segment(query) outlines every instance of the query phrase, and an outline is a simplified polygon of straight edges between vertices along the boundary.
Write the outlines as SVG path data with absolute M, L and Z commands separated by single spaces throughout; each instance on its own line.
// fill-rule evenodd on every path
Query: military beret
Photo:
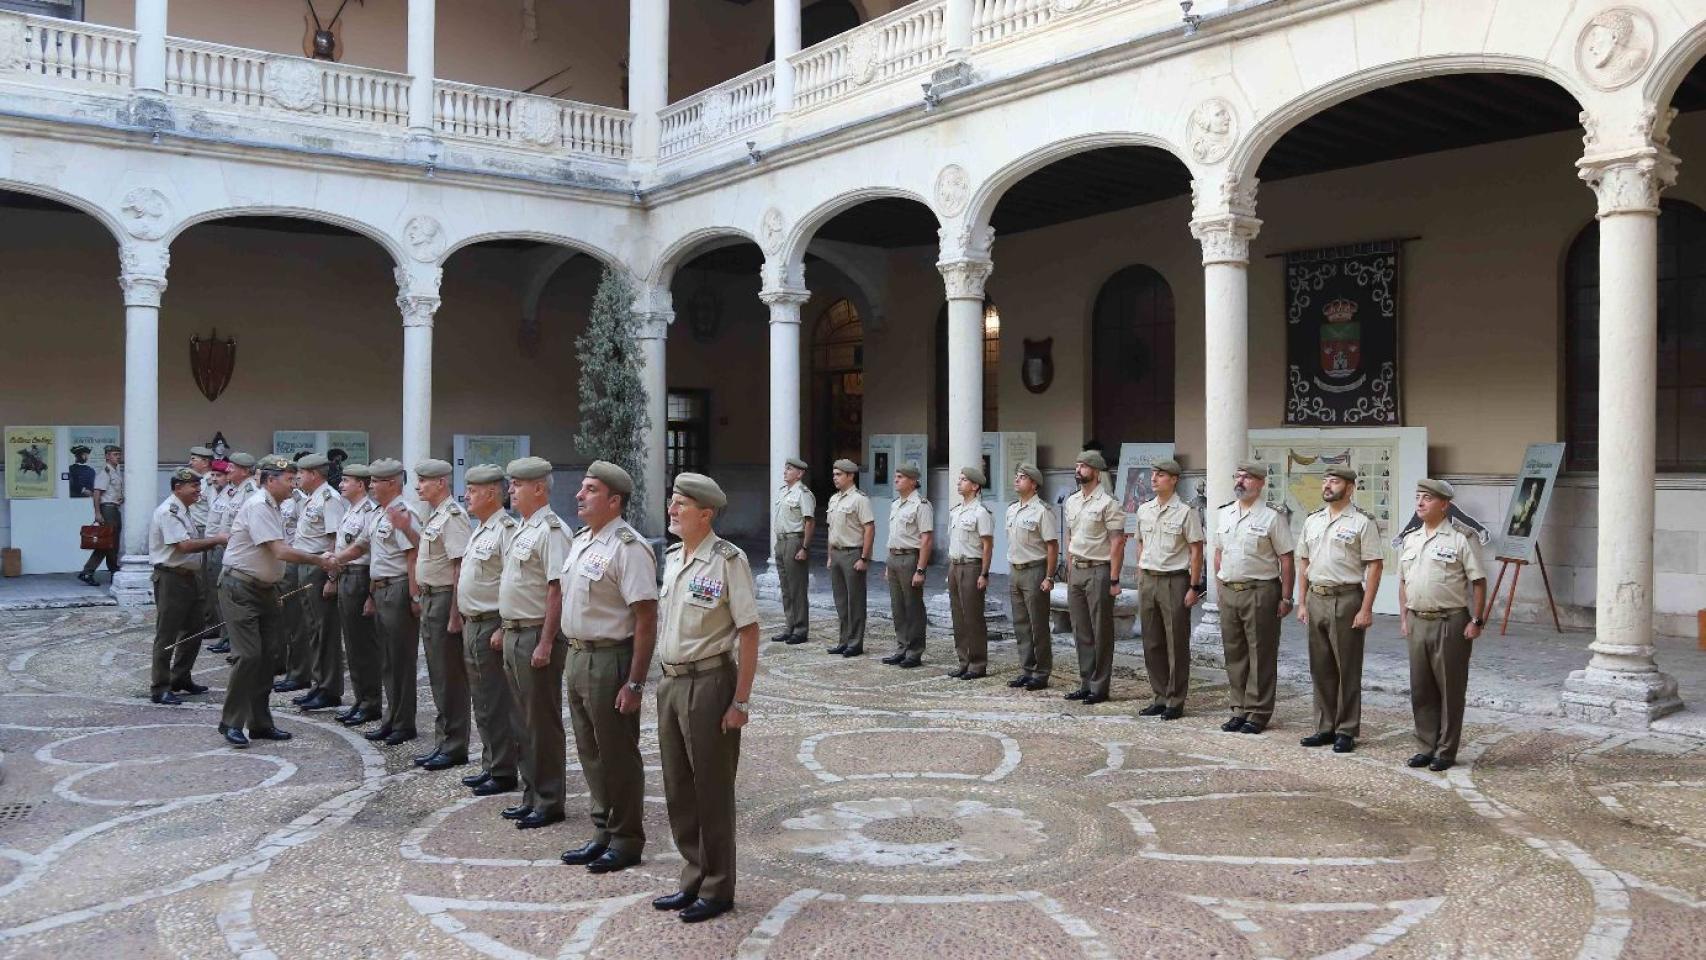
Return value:
M 230 468 L 230 461 L 223 459 L 215 459 L 210 464 L 210 472 L 225 474 Z
M 468 469 L 465 474 L 465 481 L 470 484 L 486 484 L 501 483 L 504 479 L 504 472 L 502 468 L 492 464 L 480 464 Z
M 188 453 L 192 456 L 196 456 L 211 460 L 215 455 L 214 451 L 207 447 L 198 445 L 189 448 Z
M 298 467 L 305 470 L 309 470 L 326 468 L 330 466 L 330 461 L 324 455 L 316 453 L 309 453 L 296 462 Z
M 1092 450 L 1085 450 L 1078 455 L 1075 462 L 1087 465 L 1096 470 L 1103 471 L 1108 469 L 1105 458 L 1101 452 Z
M 415 472 L 417 477 L 430 479 L 450 476 L 453 468 L 449 462 L 439 459 L 425 459 L 416 464 Z
M 370 468 L 367 464 L 356 462 L 347 462 L 343 465 L 342 472 L 343 476 L 364 480 L 371 479 L 371 472 Z
M 1423 491 L 1448 500 L 1455 500 L 1455 490 L 1451 484 L 1445 481 L 1429 478 L 1424 478 L 1418 481 L 1418 491 Z
M 849 474 L 858 474 L 861 468 L 858 464 L 848 459 L 843 458 L 836 460 L 833 464 L 833 469 Z
M 1021 474 L 1030 478 L 1033 482 L 1040 489 L 1043 483 L 1043 475 L 1039 468 L 1033 464 L 1028 462 L 1021 462 L 1016 469 L 1016 474 Z
M 201 478 L 192 470 L 187 467 L 181 467 L 174 471 L 171 477 L 171 485 L 175 487 L 182 484 L 191 483 L 199 484 Z
M 1168 473 L 1176 478 L 1182 475 L 1182 469 L 1177 460 L 1170 458 L 1155 462 L 1152 466 L 1152 472 L 1157 472 Z
M 290 462 L 280 455 L 274 454 L 269 454 L 264 456 L 256 463 L 256 467 L 261 470 L 281 472 L 292 466 Z
M 604 460 L 594 460 L 587 468 L 586 475 L 600 481 L 614 493 L 624 496 L 631 496 L 634 488 L 632 477 L 627 471 L 618 465 Z
M 1356 482 L 1358 476 L 1355 470 L 1347 467 L 1334 466 L 1328 468 L 1324 471 L 1324 475 L 1330 477 L 1335 477 L 1352 483 Z
M 400 461 L 394 458 L 381 458 L 372 462 L 369 466 L 370 477 L 374 479 L 387 479 L 401 475 L 405 473 L 405 467 Z
M 506 466 L 506 473 L 511 479 L 520 480 L 536 480 L 545 478 L 551 474 L 553 467 L 550 462 L 540 457 L 529 456 L 513 460 Z
M 256 461 L 254 457 L 244 452 L 234 452 L 228 455 L 227 460 L 229 465 L 252 471 L 256 466 Z
M 921 471 L 919 465 L 914 461 L 909 460 L 902 463 L 897 466 L 895 472 L 899 474 L 910 478 L 916 481 L 921 477 Z
M 106 444 L 104 447 L 104 453 L 113 453 L 122 452 L 122 447 L 115 444 Z
M 962 468 L 960 472 L 961 476 L 970 481 L 981 488 L 987 486 L 987 478 L 979 467 L 967 466 Z
M 91 448 L 85 445 L 76 445 L 71 448 L 73 455 L 92 453 Z
M 1254 461 L 1246 461 L 1238 462 L 1237 469 L 1253 477 L 1266 480 L 1267 475 L 1267 470 L 1264 464 Z
M 724 492 L 714 479 L 706 475 L 688 472 L 677 474 L 674 485 L 674 493 L 690 498 L 703 507 L 721 509 L 727 505 L 727 498 Z
M 808 470 L 808 464 L 802 459 L 795 457 L 790 457 L 785 462 L 787 466 L 803 471 Z

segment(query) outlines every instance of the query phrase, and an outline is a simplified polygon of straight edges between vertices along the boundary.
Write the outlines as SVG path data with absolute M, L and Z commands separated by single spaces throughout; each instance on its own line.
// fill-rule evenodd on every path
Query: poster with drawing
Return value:
M 1498 557 L 1531 562 L 1536 559 L 1536 546 L 1564 458 L 1565 444 L 1561 443 L 1529 444 L 1516 478 L 1514 492 L 1504 521 L 1499 530 L 1500 543 Z
M 27 427 L 6 427 L 4 442 L 5 474 L 5 493 L 9 500 L 54 498 L 57 479 L 57 429 L 53 427 Z

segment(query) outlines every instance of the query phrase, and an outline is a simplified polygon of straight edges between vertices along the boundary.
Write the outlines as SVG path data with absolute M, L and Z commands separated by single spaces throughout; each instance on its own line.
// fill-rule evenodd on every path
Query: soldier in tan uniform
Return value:
M 200 497 L 200 477 L 188 468 L 180 468 L 171 476 L 171 492 L 154 511 L 150 522 L 149 545 L 156 619 L 151 678 L 151 699 L 155 704 L 175 705 L 183 702 L 175 695 L 178 691 L 202 693 L 208 688 L 194 683 L 191 674 L 198 650 L 197 644 L 180 642 L 197 630 L 202 614 L 198 602 L 198 585 L 204 552 L 225 540 L 225 534 L 207 536 L 196 529 L 191 508 Z
M 403 496 L 407 472 L 400 461 L 383 457 L 369 465 L 370 491 L 378 507 L 366 527 L 335 559 L 345 563 L 359 553 L 367 554 L 369 565 L 369 588 L 382 681 L 385 692 L 385 711 L 380 728 L 363 735 L 368 739 L 394 746 L 416 738 L 416 700 L 419 639 L 419 595 L 414 580 L 414 560 L 420 537 L 421 518 L 417 506 Z
M 984 605 L 993 550 L 993 515 L 980 497 L 987 480 L 979 467 L 962 467 L 956 486 L 961 499 L 949 512 L 949 591 L 952 626 L 959 665 L 948 677 L 969 680 L 986 676 L 988 639 Z
M 1139 507 L 1137 514 L 1139 585 L 1139 609 L 1146 669 L 1153 696 L 1151 705 L 1138 712 L 1140 716 L 1160 716 L 1164 721 L 1181 718 L 1189 686 L 1191 617 L 1190 610 L 1205 594 L 1202 547 L 1204 532 L 1196 509 L 1175 494 L 1182 470 L 1176 460 L 1156 462 L 1151 471 L 1156 496 Z
M 826 522 L 828 526 L 828 557 L 826 561 L 838 616 L 839 642 L 828 649 L 828 653 L 848 657 L 862 655 L 865 635 L 867 600 L 867 575 L 874 539 L 874 516 L 867 496 L 857 487 L 858 465 L 846 458 L 834 462 L 831 478 L 838 491 L 830 497 L 826 510 Z
M 281 597 L 289 597 L 284 602 L 282 644 L 272 652 L 273 673 L 284 677 L 273 684 L 274 693 L 309 691 L 291 700 L 299 706 L 312 696 L 312 679 L 313 663 L 306 632 L 301 598 L 306 591 L 301 591 L 300 564 L 289 564 L 280 585 Z M 295 461 L 285 459 L 284 464 L 291 492 L 280 504 L 280 512 L 284 523 L 286 542 L 295 546 L 297 526 L 304 497 L 300 489 L 301 473 Z
M 1452 523 L 1447 514 L 1456 491 L 1448 482 L 1425 478 L 1418 483 L 1416 511 L 1423 524 L 1403 539 L 1399 558 L 1401 627 L 1408 644 L 1413 715 L 1418 752 L 1409 759 L 1407 766 L 1441 772 L 1453 766 L 1460 741 L 1472 645 L 1485 624 L 1480 617 L 1486 601 L 1486 581 L 1476 544 Z
M 1305 600 L 1297 619 L 1308 627 L 1308 641 L 1314 692 L 1316 732 L 1299 740 L 1302 746 L 1315 747 L 1331 743 L 1335 752 L 1353 752 L 1360 729 L 1361 684 L 1365 629 L 1370 626 L 1383 563 L 1378 524 L 1354 506 L 1356 471 L 1337 466 L 1326 469 L 1322 483 L 1323 507 L 1306 517 L 1297 547 L 1299 586 Z
M 577 515 L 585 524 L 572 540 L 552 594 L 561 607 L 561 631 L 569 646 L 568 693 L 576 749 L 590 793 L 590 813 L 595 832 L 591 841 L 562 855 L 565 864 L 586 866 L 593 874 L 618 871 L 638 863 L 645 843 L 643 823 L 644 770 L 639 748 L 639 708 L 655 645 L 657 621 L 656 556 L 648 543 L 622 517 L 634 490 L 632 478 L 621 466 L 601 460 L 591 463 L 576 495 Z
M 685 862 L 678 892 L 652 901 L 659 910 L 679 910 L 682 922 L 697 923 L 725 913 L 734 905 L 736 864 L 736 776 L 742 728 L 748 723 L 750 694 L 757 666 L 759 623 L 754 580 L 745 553 L 713 532 L 714 515 L 727 504 L 726 495 L 711 477 L 684 472 L 677 477 L 669 508 L 671 532 L 682 539 L 668 550 L 662 593 L 658 652 L 663 674 L 658 693 L 658 734 L 667 807 L 674 841 Z
M 216 491 L 212 469 L 213 451 L 205 446 L 194 446 L 188 450 L 188 468 L 197 475 L 199 496 L 189 509 L 189 517 L 197 537 L 205 537 L 211 506 L 212 496 Z M 219 621 L 208 618 L 211 613 L 211 594 L 215 588 L 208 578 L 208 562 L 212 550 L 202 552 L 196 579 L 198 617 L 197 632 L 212 626 Z
M 472 532 L 459 570 L 456 597 L 474 716 L 482 739 L 482 771 L 461 779 L 478 796 L 490 796 L 517 788 L 517 747 L 523 734 L 505 671 L 500 627 L 499 598 L 505 554 L 520 524 L 503 509 L 503 470 L 495 465 L 483 464 L 468 469 L 465 475 L 468 511 L 479 525 Z
M 1240 462 L 1234 476 L 1235 500 L 1222 506 L 1217 513 L 1217 538 L 1214 555 L 1225 663 L 1228 675 L 1231 717 L 1220 727 L 1223 731 L 1260 734 L 1271 720 L 1276 698 L 1277 662 L 1281 620 L 1293 609 L 1294 566 L 1292 533 L 1287 519 L 1262 500 L 1267 470 L 1260 462 Z
M 350 549 L 367 538 L 380 510 L 370 496 L 370 467 L 362 463 L 345 463 L 338 486 L 344 504 L 342 520 L 337 527 L 334 547 L 337 556 L 347 558 L 334 575 L 328 589 L 335 589 L 338 618 L 354 697 L 351 708 L 335 718 L 347 727 L 363 725 L 383 718 L 383 684 L 380 666 L 381 660 L 374 624 L 369 559 L 366 549 Z
M 110 576 L 119 570 L 122 548 L 122 506 L 125 499 L 122 448 L 110 443 L 104 447 L 105 462 L 96 473 L 91 491 L 95 524 L 112 528 L 115 543 L 111 550 L 92 550 L 77 578 L 91 586 L 96 584 L 93 571 L 104 559 Z
M 796 645 L 809 641 L 809 547 L 815 525 L 815 497 L 802 480 L 808 468 L 806 462 L 797 458 L 788 458 L 783 473 L 783 484 L 777 495 L 772 523 L 775 539 L 773 558 L 777 569 L 784 610 L 784 631 L 771 639 Z
M 467 515 L 450 490 L 451 463 L 438 459 L 427 459 L 416 465 L 417 493 L 429 509 L 415 557 L 415 579 L 420 597 L 420 643 L 425 652 L 436 712 L 434 748 L 416 759 L 417 765 L 433 772 L 467 763 L 471 705 L 460 624 L 455 597 L 459 571 L 473 529 Z
M 917 463 L 908 461 L 897 467 L 893 480 L 897 497 L 890 503 L 886 574 L 897 645 L 894 653 L 882 659 L 882 663 L 908 668 L 920 667 L 925 645 L 927 620 L 923 600 L 923 589 L 933 543 L 933 507 L 918 489 L 922 471 Z
M 344 663 L 336 587 L 323 569 L 317 564 L 297 567 L 297 582 L 306 587 L 300 596 L 310 689 L 306 695 L 294 701 L 306 712 L 327 709 L 342 705 Z M 312 452 L 298 460 L 301 500 L 293 546 L 302 552 L 318 556 L 334 551 L 336 535 L 349 504 L 329 482 L 330 464 L 325 456 Z
M 227 457 L 226 482 L 223 493 L 210 510 L 209 532 L 230 533 L 237 509 L 259 490 L 253 474 L 258 462 L 248 452 L 231 452 Z M 207 648 L 209 652 L 226 653 L 231 652 L 229 625 L 220 632 L 221 640 Z M 218 605 L 223 595 L 215 584 L 215 622 L 227 621 L 230 616 Z M 225 546 L 213 551 L 210 559 L 222 569 Z
M 1125 537 L 1124 515 L 1118 502 L 1105 490 L 1101 479 L 1108 466 L 1101 452 L 1087 450 L 1080 453 L 1075 464 L 1075 478 L 1079 488 L 1064 502 L 1069 606 L 1078 657 L 1081 686 L 1063 697 L 1093 705 L 1108 700 L 1111 678 L 1113 647 L 1113 604 L 1121 589 L 1120 575 Z
M 1057 566 L 1059 550 L 1058 524 L 1053 510 L 1040 495 L 1043 477 L 1041 470 L 1031 463 L 1020 463 L 1012 483 L 1019 498 L 1008 506 L 1005 517 L 1010 571 L 1010 609 L 1021 662 L 1021 674 L 1008 683 L 1009 687 L 1036 690 L 1046 689 L 1052 672 L 1053 653 L 1050 626 L 1050 594 L 1054 586 L 1053 574 Z
M 230 465 L 227 459 L 216 459 L 210 463 L 209 472 L 203 486 L 203 496 L 207 511 L 200 530 L 201 534 L 228 533 L 229 523 L 222 523 L 222 505 L 226 495 Z M 218 603 L 218 584 L 224 548 L 222 543 L 207 551 L 204 557 L 202 580 L 204 629 L 211 629 L 223 622 Z M 226 652 L 230 649 L 222 627 L 214 633 L 214 642 L 206 645 L 206 651 L 214 653 Z
M 523 802 L 504 809 L 501 814 L 522 829 L 541 827 L 564 820 L 565 736 L 562 720 L 564 667 L 568 645 L 556 643 L 563 606 L 557 586 L 570 544 L 569 529 L 549 505 L 552 465 L 542 458 L 529 456 L 512 461 L 507 465 L 512 505 L 522 519 L 505 553 L 499 594 L 500 632 L 506 672 L 523 732 L 518 766 L 523 788 Z

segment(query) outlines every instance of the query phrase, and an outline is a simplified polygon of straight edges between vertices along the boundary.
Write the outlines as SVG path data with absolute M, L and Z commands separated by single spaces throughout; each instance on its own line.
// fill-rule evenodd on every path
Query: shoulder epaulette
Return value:
M 993 512 L 989 506 L 985 503 L 980 500 L 977 504 L 988 513 L 992 514 Z
M 632 528 L 625 525 L 617 529 L 617 536 L 620 541 L 624 543 L 631 544 L 637 542 L 639 538 Z
M 714 547 L 714 551 L 726 559 L 732 559 L 744 555 L 739 547 L 728 541 L 724 540 L 719 540 Z
M 924 506 L 930 506 L 930 502 L 927 498 L 920 496 L 919 499 L 919 503 Z
M 1216 508 L 1218 510 L 1227 508 L 1238 502 L 1236 499 L 1225 503 Z
M 544 521 L 546 525 L 553 529 L 560 529 L 562 524 L 560 519 L 555 513 L 547 515 Z
M 678 553 L 682 551 L 683 547 L 682 542 L 678 541 L 675 543 L 670 545 L 666 550 L 666 554 Z
M 461 516 L 463 512 L 462 508 L 453 502 L 448 509 L 448 513 L 452 516 Z
M 1324 512 L 1328 509 L 1325 505 L 1307 515 L 1312 516 Z
M 516 520 L 512 516 L 504 515 L 500 522 L 506 528 L 513 529 L 518 525 Z

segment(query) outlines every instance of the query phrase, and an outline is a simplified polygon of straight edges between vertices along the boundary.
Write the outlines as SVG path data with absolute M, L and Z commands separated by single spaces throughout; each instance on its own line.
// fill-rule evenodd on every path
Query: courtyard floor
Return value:
M 276 716 L 297 739 L 231 751 L 213 731 L 225 676 L 223 658 L 204 654 L 196 676 L 215 690 L 175 709 L 146 702 L 150 612 L 99 608 L 0 613 L 0 957 L 144 958 L 985 957 L 1679 958 L 1700 956 L 1706 936 L 1706 740 L 1572 725 L 1558 718 L 1472 709 L 1459 767 L 1443 775 L 1409 770 L 1409 711 L 1396 692 L 1370 691 L 1358 752 L 1341 756 L 1296 745 L 1310 725 L 1308 688 L 1286 682 L 1274 728 L 1261 737 L 1220 733 L 1225 689 L 1218 672 L 1199 667 L 1186 717 L 1170 724 L 1133 716 L 1149 697 L 1136 658 L 1119 657 L 1112 702 L 1088 708 L 1060 700 L 1070 682 L 1036 694 L 1010 690 L 1015 645 L 993 644 L 990 677 L 969 683 L 945 678 L 952 644 L 932 635 L 927 669 L 908 671 L 823 655 L 822 646 L 765 643 L 740 772 L 740 886 L 736 911 L 709 924 L 685 926 L 647 902 L 674 889 L 680 859 L 670 844 L 650 723 L 643 743 L 651 766 L 647 860 L 637 869 L 601 878 L 558 863 L 557 853 L 585 839 L 584 788 L 571 754 L 569 822 L 542 830 L 518 832 L 496 814 L 512 797 L 472 798 L 453 772 L 421 773 L 409 761 L 427 742 L 378 748 L 320 714 L 305 716 L 275 697 Z M 874 620 L 867 648 L 880 657 L 893 644 L 886 621 Z M 432 703 L 422 675 L 420 729 L 430 732 Z M 1074 672 L 1071 649 L 1059 647 L 1057 676 Z M 813 633 L 829 637 L 833 619 L 818 612 Z M 776 631 L 779 611 L 765 603 L 766 636 Z

